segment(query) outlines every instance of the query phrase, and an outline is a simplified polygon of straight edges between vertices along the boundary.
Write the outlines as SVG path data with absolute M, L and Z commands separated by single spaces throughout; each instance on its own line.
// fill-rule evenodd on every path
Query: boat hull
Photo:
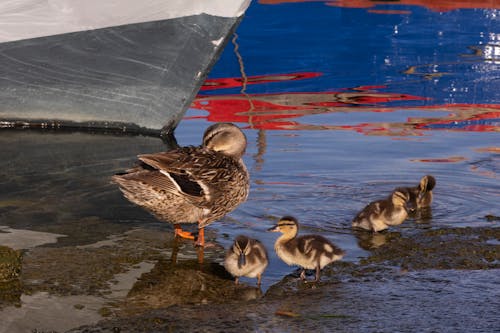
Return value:
M 240 17 L 223 17 L 206 14 L 201 14 L 150 22 L 131 24 L 0 43 L 0 121 L 3 127 L 25 125 L 119 128 L 125 130 L 139 130 L 144 129 L 171 132 L 176 127 L 193 99 L 231 34 L 240 21 Z

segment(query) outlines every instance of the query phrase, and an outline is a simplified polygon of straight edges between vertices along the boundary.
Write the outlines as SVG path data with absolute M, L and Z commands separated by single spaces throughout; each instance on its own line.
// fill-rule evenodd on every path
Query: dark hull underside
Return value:
M 28 126 L 57 127 L 89 127 L 139 131 L 146 130 L 171 132 L 177 126 L 241 18 L 227 18 L 202 14 L 192 16 L 37 38 L 0 44 L 0 127 Z

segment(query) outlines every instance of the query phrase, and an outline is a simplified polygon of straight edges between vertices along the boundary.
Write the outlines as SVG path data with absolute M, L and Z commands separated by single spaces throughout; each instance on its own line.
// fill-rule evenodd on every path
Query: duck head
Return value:
M 425 193 L 430 191 L 435 187 L 436 183 L 436 182 L 435 178 L 431 175 L 427 175 L 423 177 L 422 177 L 420 181 L 419 186 L 420 193 Z
M 296 236 L 298 232 L 298 223 L 297 219 L 291 216 L 285 216 L 280 219 L 276 225 L 268 229 L 268 231 L 273 232 L 280 232 L 289 237 L 290 238 L 292 238 Z
M 422 178 L 418 187 L 417 204 L 420 206 L 425 207 L 430 205 L 432 201 L 432 191 L 436 184 L 436 180 L 435 179 L 432 175 L 427 175 L 423 177 Z
M 217 123 L 207 128 L 203 137 L 203 146 L 210 149 L 217 151 L 225 155 L 240 159 L 245 152 L 247 144 L 247 139 L 243 132 L 235 125 L 231 123 Z

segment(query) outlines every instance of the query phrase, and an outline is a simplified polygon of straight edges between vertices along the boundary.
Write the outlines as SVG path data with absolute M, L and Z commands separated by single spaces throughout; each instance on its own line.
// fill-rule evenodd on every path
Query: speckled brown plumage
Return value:
M 246 138 L 237 126 L 227 123 L 219 123 L 209 127 L 205 132 L 202 145 L 197 147 L 182 147 L 166 152 L 151 154 L 139 155 L 139 166 L 113 177 L 113 181 L 119 184 L 121 190 L 127 199 L 153 213 L 158 219 L 175 224 L 188 223 L 197 223 L 200 229 L 230 212 L 247 199 L 249 191 L 249 175 L 242 159 L 246 146 Z

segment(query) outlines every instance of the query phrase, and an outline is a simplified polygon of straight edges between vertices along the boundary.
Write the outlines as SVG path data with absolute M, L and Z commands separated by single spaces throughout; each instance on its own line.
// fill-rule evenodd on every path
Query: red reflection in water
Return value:
M 497 120 L 496 123 L 500 123 L 500 105 L 495 105 L 461 104 L 447 104 L 449 105 L 437 106 L 430 106 L 426 109 L 450 109 L 460 110 L 460 115 L 457 113 L 451 114 L 449 119 L 444 120 L 440 120 L 424 118 L 408 118 L 408 122 L 415 123 L 415 129 L 437 129 L 441 127 L 447 129 L 457 128 L 466 131 L 495 132 L 500 131 L 500 127 L 488 123 L 487 120 Z
M 500 147 L 483 147 L 481 148 L 476 148 L 475 151 L 483 153 L 491 153 L 500 154 Z
M 333 0 L 331 1 L 317 1 L 319 2 L 323 2 L 329 6 L 355 8 L 372 8 L 381 5 L 404 5 L 419 6 L 427 8 L 433 11 L 444 12 L 459 9 L 474 9 L 478 8 L 485 9 L 500 9 L 500 4 L 498 0 L 442 0 L 438 1 L 432 0 L 403 0 L 397 1 L 389 0 L 385 1 L 367 0 Z M 311 2 L 306 0 L 259 0 L 259 3 L 264 4 L 279 4 L 284 3 Z M 375 11 L 380 14 L 395 14 L 395 11 L 382 11 Z M 405 10 L 403 14 L 408 14 Z
M 308 79 L 317 77 L 322 75 L 321 73 L 315 72 L 304 72 L 300 73 L 278 74 L 273 75 L 269 75 L 249 76 L 244 80 L 239 77 L 231 78 L 227 78 L 207 79 L 203 85 L 200 90 L 203 91 L 217 89 L 227 88 L 242 87 L 243 84 L 247 85 L 267 83 L 271 82 L 290 81 Z
M 383 93 L 372 91 L 363 91 L 359 88 L 349 91 L 302 93 L 262 94 L 252 94 L 204 96 L 198 96 L 190 107 L 208 112 L 207 120 L 214 122 L 241 122 L 250 124 L 253 128 L 266 129 L 300 129 L 306 126 L 289 119 L 296 118 L 308 115 L 325 113 L 337 111 L 346 111 L 347 106 L 358 105 L 373 105 L 397 101 L 423 100 L 427 98 L 405 94 Z M 390 112 L 395 111 L 384 107 L 384 109 L 373 109 L 374 112 Z M 353 107 L 352 110 L 360 111 Z
M 198 95 L 192 104 L 191 108 L 208 111 L 207 120 L 213 122 L 231 122 L 246 123 L 254 129 L 291 130 L 350 130 L 369 135 L 387 135 L 392 136 L 421 135 L 430 130 L 465 131 L 495 132 L 500 130 L 498 124 L 500 120 L 500 104 L 450 104 L 413 107 L 407 106 L 388 106 L 387 104 L 393 102 L 430 100 L 429 98 L 400 93 L 390 93 L 377 91 L 387 87 L 382 85 L 366 85 L 357 87 L 325 92 L 301 92 L 287 93 L 212 95 L 208 96 Z M 338 125 L 332 124 L 313 125 L 298 122 L 298 118 L 309 115 L 332 113 L 357 113 L 400 112 L 403 111 L 422 111 L 431 113 L 431 117 L 420 118 L 410 117 L 404 122 L 368 122 Z M 252 84 L 304 79 L 320 76 L 320 73 L 308 72 L 300 73 L 265 75 L 247 77 L 244 81 L 239 78 L 208 79 L 202 90 L 221 88 L 243 87 L 244 84 Z M 356 117 L 343 116 L 343 123 L 352 118 L 354 123 Z M 436 115 L 435 111 L 440 111 L 440 115 Z M 444 117 L 441 112 L 448 112 Z
M 411 159 L 410 161 L 414 162 L 433 163 L 452 163 L 461 162 L 467 160 L 465 157 L 461 156 L 453 156 L 451 157 L 426 159 Z

